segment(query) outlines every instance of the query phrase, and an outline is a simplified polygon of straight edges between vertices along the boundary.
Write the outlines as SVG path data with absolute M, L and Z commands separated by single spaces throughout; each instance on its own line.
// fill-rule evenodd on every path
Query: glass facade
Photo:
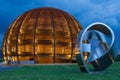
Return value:
M 72 16 L 65 12 L 57 9 L 51 8 L 38 8 L 29 11 L 18 17 L 10 26 L 4 37 L 2 48 L 2 52 L 4 61 L 8 62 L 11 57 L 12 59 L 12 61 L 15 62 L 22 63 L 22 61 L 34 61 L 34 63 L 67 63 L 71 62 L 75 59 L 75 55 L 76 55 L 74 50 L 75 46 L 76 38 L 77 34 L 82 28 L 82 27 Z

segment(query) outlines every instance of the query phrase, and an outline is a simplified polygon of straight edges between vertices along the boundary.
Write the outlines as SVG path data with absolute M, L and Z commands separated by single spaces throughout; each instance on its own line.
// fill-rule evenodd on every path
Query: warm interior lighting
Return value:
M 18 54 L 21 54 L 21 52 L 18 52 Z
M 76 52 L 75 54 L 74 48 L 76 40 L 77 34 L 82 28 L 76 20 L 71 16 L 65 12 L 57 9 L 51 8 L 37 8 L 39 9 L 34 9 L 27 12 L 17 18 L 12 24 L 8 30 L 3 41 L 3 54 L 6 53 L 8 58 L 8 54 L 12 56 L 13 61 L 27 61 L 34 60 L 36 64 L 37 63 L 58 63 L 62 62 L 63 63 L 70 62 L 72 55 L 75 56 Z M 7 60 L 8 59 L 4 60 L 7 61 Z
M 8 40 L 8 44 L 10 44 L 10 40 Z
M 18 39 L 18 43 L 21 43 L 21 41 L 22 40 Z
M 71 57 L 71 55 L 67 55 L 67 58 L 70 59 Z

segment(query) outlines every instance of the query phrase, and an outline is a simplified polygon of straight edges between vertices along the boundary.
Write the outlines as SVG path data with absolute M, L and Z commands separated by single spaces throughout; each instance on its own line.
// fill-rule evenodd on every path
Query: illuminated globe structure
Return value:
M 76 55 L 74 50 L 75 46 L 76 38 L 77 34 L 82 28 L 81 26 L 72 16 L 65 12 L 54 8 L 38 8 L 29 11 L 25 13 L 20 16 L 11 24 L 4 37 L 2 48 L 2 52 L 3 58 L 5 62 L 9 62 L 10 58 L 13 62 L 16 62 L 20 64 L 25 61 L 32 61 L 35 63 L 67 63 L 71 62 L 75 59 L 75 55 Z

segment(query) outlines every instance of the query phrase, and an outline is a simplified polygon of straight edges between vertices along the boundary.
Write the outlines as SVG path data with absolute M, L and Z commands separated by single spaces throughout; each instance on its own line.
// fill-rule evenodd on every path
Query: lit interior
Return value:
M 27 12 L 17 18 L 10 26 L 4 37 L 2 50 L 4 61 L 7 62 L 11 56 L 13 62 L 15 61 L 19 63 L 22 61 L 34 61 L 34 63 L 68 63 L 75 59 L 75 51 L 74 51 L 77 34 L 82 28 L 80 24 L 71 16 L 65 12 L 62 11 L 57 9 L 51 8 L 37 8 L 39 9 L 34 9 Z

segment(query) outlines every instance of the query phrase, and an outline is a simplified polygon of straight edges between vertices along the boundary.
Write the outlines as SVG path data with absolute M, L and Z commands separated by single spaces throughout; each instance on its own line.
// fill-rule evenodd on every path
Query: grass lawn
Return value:
M 96 74 L 89 74 L 81 72 L 78 67 L 77 64 L 69 65 L 48 65 L 32 66 L 25 66 L 18 68 L 6 71 L 0 71 L 0 80 L 120 80 L 120 63 L 118 62 L 116 62 L 104 71 Z

